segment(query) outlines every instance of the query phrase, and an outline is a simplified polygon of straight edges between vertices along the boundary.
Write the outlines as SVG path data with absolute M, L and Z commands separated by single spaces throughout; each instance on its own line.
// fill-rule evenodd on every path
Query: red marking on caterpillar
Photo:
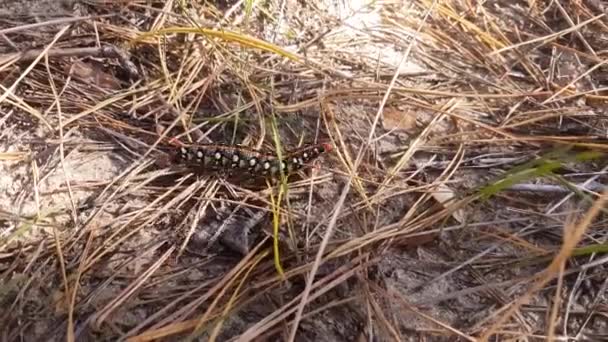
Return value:
M 332 151 L 333 150 L 333 146 L 329 143 L 320 143 L 320 146 L 323 147 L 323 148 L 327 153 Z
M 270 177 L 279 177 L 281 168 L 286 175 L 299 170 L 322 154 L 332 150 L 332 146 L 326 142 L 321 144 L 309 145 L 285 153 L 281 161 L 275 154 L 259 151 L 243 146 L 236 145 L 210 144 L 183 145 L 177 148 L 177 152 L 174 161 L 191 169 L 204 172 L 208 171 L 239 175 L 248 175 Z
M 174 137 L 169 139 L 168 138 L 168 143 L 171 145 L 175 146 L 180 147 L 184 145 L 181 141 Z

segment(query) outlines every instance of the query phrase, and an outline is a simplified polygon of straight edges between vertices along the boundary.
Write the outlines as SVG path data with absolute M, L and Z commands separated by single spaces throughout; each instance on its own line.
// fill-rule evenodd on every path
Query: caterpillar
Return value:
M 279 177 L 281 169 L 287 175 L 299 170 L 322 154 L 332 150 L 332 146 L 326 142 L 321 144 L 308 145 L 284 154 L 281 160 L 276 155 L 255 150 L 244 146 L 219 144 L 206 144 L 184 145 L 180 146 L 174 160 L 177 164 L 184 165 L 189 168 L 201 172 L 209 171 L 214 172 L 220 172 L 229 174 L 259 176 L 274 178 Z

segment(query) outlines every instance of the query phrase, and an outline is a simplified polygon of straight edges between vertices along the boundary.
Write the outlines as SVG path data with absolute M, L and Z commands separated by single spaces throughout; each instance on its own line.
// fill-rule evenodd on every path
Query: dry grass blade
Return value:
M 219 30 L 199 28 L 177 27 L 170 27 L 141 35 L 136 41 L 146 41 L 147 38 L 159 35 L 163 35 L 175 33 L 192 33 L 201 34 L 210 37 L 219 38 L 231 42 L 235 42 L 247 47 L 257 48 L 258 49 L 277 54 L 295 61 L 301 61 L 301 58 L 296 55 L 284 50 L 277 46 L 253 37 L 246 36 L 242 34 L 225 30 Z
M 541 289 L 550 281 L 563 272 L 564 264 L 571 255 L 575 247 L 579 242 L 595 218 L 603 209 L 608 199 L 608 189 L 595 202 L 580 222 L 564 227 L 564 241 L 559 252 L 544 271 L 533 278 L 536 281 L 526 294 L 510 305 L 500 319 L 496 322 L 482 335 L 481 340 L 486 341 L 495 331 L 504 322 L 523 304 L 528 301 L 532 294 Z M 550 330 L 550 336 L 554 333 Z
M 299 306 L 293 306 L 303 297 L 302 295 L 293 299 L 290 303 L 286 303 L 281 309 L 276 311 L 270 316 L 259 322 L 251 327 L 241 335 L 237 341 L 242 342 L 254 339 L 262 334 L 275 325 L 281 322 L 282 320 L 296 312 Z M 346 266 L 336 270 L 338 276 L 333 279 L 330 279 L 336 275 L 333 274 L 329 275 L 324 278 L 318 280 L 316 284 L 314 284 L 311 290 L 315 290 L 315 292 L 311 292 L 308 300 L 313 300 L 351 277 L 360 266 L 345 270 Z M 355 264 L 364 258 L 356 258 L 351 264 Z M 297 323 L 296 321 L 291 324 Z
M 399 2 L 198 1 L 134 2 L 8 0 L 0 10 L 0 294 L 2 340 L 184 340 L 239 341 L 254 340 L 327 341 L 425 339 L 500 340 L 513 339 L 598 340 L 605 325 L 608 225 L 603 209 L 608 181 L 606 103 L 608 84 L 606 59 L 608 24 L 605 5 L 596 1 L 487 2 L 415 0 Z
M 99 328 L 103 323 L 112 313 L 114 311 L 140 288 L 160 267 L 171 255 L 175 247 L 171 247 L 153 264 L 127 287 L 127 288 L 114 299 L 98 312 L 93 320 L 93 324 Z M 161 245 L 153 247 L 149 252 L 154 252 Z
M 505 47 L 493 52 L 490 56 L 503 53 L 510 50 L 516 49 L 522 47 L 526 45 L 538 43 L 546 43 L 554 39 L 562 36 L 568 33 L 575 32 L 581 28 L 605 16 L 605 14 L 601 14 L 580 23 L 568 29 L 557 32 L 543 37 L 539 37 L 534 39 L 517 44 Z
M 3 89 L 4 93 L 0 97 L 0 105 L 8 96 L 14 96 L 13 94 L 15 90 L 19 84 L 38 63 L 45 57 L 48 52 L 53 46 L 68 30 L 70 27 L 69 25 L 63 27 L 55 36 L 53 40 L 38 56 L 18 78 L 13 83 L 8 89 Z M 42 117 L 38 111 L 31 111 L 30 113 L 43 123 L 50 129 L 52 129 L 51 125 L 48 123 L 44 117 Z M 18 101 L 22 101 L 19 98 Z

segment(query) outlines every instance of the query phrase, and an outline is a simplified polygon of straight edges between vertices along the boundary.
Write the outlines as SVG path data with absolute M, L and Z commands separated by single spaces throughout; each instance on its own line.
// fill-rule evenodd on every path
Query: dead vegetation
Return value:
M 224 341 L 272 340 L 325 341 L 602 339 L 608 335 L 606 291 L 606 185 L 608 10 L 601 1 L 400 1 L 366 4 L 324 2 L 68 1 L 59 2 L 11 0 L 0 13 L 0 328 L 2 340 L 181 340 L 197 338 Z M 290 183 L 249 187 L 211 175 L 203 176 L 179 170 L 168 161 L 177 141 L 192 143 L 222 142 L 275 151 L 320 141 L 331 142 L 335 150 Z

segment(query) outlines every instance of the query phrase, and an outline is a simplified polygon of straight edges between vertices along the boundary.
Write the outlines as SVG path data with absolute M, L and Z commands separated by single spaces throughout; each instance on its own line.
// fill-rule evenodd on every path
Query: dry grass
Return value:
M 219 2 L 215 5 L 196 1 L 68 1 L 67 8 L 48 1 L 13 0 L 0 16 L 0 327 L 2 340 L 195 340 L 241 341 L 256 340 L 343 341 L 427 339 L 435 340 L 600 339 L 608 332 L 606 289 L 607 220 L 604 210 L 607 197 L 608 67 L 608 9 L 600 1 L 393 1 L 361 6 L 357 12 L 331 2 Z M 255 187 L 214 176 L 192 174 L 167 162 L 176 141 L 236 143 L 274 151 L 329 140 L 335 149 L 298 180 Z

